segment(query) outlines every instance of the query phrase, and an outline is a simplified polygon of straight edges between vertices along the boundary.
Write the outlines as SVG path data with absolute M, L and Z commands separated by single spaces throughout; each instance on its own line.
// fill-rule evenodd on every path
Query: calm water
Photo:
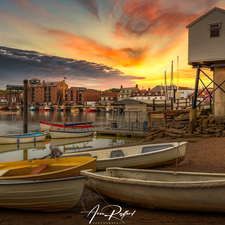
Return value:
M 116 146 L 123 144 L 135 143 L 140 141 L 141 139 L 128 138 L 124 137 L 104 136 L 91 136 L 91 137 L 71 139 L 56 139 L 46 142 L 30 143 L 18 145 L 17 144 L 11 145 L 0 145 L 0 162 L 5 162 L 23 160 L 43 157 L 50 153 L 50 146 L 57 146 L 65 153 L 76 152 L 76 151 L 93 149 L 105 147 Z M 95 113 L 84 113 L 74 114 L 66 111 L 66 122 L 89 122 L 93 121 L 94 126 L 108 127 L 111 125 L 111 121 L 115 119 L 120 119 L 121 115 L 117 113 L 112 114 L 112 113 L 97 112 Z M 18 112 L 13 115 L 0 115 L 0 134 L 11 133 L 23 133 L 23 112 Z M 28 131 L 33 131 L 38 129 L 38 121 L 47 121 L 51 122 L 54 116 L 54 112 L 28 112 Z M 63 122 L 63 112 L 57 112 L 55 122 Z

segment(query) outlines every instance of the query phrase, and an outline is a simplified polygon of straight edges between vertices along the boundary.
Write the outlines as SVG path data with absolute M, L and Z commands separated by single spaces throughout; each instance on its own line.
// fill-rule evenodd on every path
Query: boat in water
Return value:
M 35 111 L 37 109 L 33 106 L 32 105 L 29 109 L 28 107 L 28 111 Z
M 186 146 L 187 142 L 183 142 L 179 143 L 175 142 L 173 143 L 154 144 L 142 145 L 135 145 L 123 147 L 119 146 L 115 148 L 109 148 L 105 150 L 98 150 L 80 151 L 75 153 L 71 153 L 60 155 L 62 157 L 84 156 L 82 155 L 88 156 L 97 157 L 97 170 L 104 170 L 108 167 L 117 167 L 140 168 L 148 168 L 163 165 L 173 164 L 177 163 L 177 164 L 183 160 L 185 156 Z
M 91 107 L 89 108 L 85 108 L 84 107 L 83 112 L 96 112 L 97 110 L 97 108 Z
M 49 122 L 39 121 L 40 130 L 43 131 L 49 131 L 51 127 L 52 128 L 57 129 L 62 129 L 64 128 L 64 124 L 62 123 L 53 123 Z M 84 129 L 91 128 L 93 123 L 94 122 L 79 122 L 75 123 L 65 123 L 65 128 L 74 129 Z
M 51 138 L 55 139 L 56 138 L 71 138 L 86 137 L 92 135 L 93 131 L 89 129 L 90 125 L 91 124 L 87 125 L 86 123 L 79 123 L 76 125 L 71 127 L 74 128 L 70 130 L 66 130 L 65 115 L 65 80 L 63 80 L 63 129 L 57 129 L 56 131 L 56 127 L 51 127 L 49 131 Z M 54 115 L 53 122 L 55 117 Z
M 43 141 L 45 140 L 46 134 L 45 132 L 33 132 L 33 133 L 15 134 L 10 134 L 0 135 L 0 145 L 5 144 L 12 144 L 29 143 Z

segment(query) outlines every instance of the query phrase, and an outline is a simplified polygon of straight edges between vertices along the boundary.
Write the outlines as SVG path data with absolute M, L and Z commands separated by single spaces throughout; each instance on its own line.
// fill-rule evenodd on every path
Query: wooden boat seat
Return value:
M 145 153 L 152 152 L 165 149 L 170 147 L 174 147 L 173 146 L 172 144 L 168 144 L 168 145 L 155 146 L 145 147 L 142 148 L 142 153 Z
M 8 169 L 6 170 L 1 170 L 0 172 L 0 176 L 2 176 L 10 170 Z
M 123 157 L 124 157 L 124 154 L 122 150 L 113 150 L 115 151 L 111 151 L 110 158 Z
M 29 175 L 33 175 L 38 174 L 50 165 L 46 164 L 42 164 L 44 165 L 40 165 L 29 174 Z

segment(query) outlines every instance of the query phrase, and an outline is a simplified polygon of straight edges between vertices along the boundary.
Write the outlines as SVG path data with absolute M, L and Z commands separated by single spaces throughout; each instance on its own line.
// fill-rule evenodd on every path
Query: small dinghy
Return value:
M 156 166 L 163 165 L 178 163 L 184 159 L 186 147 L 186 142 L 180 142 L 182 143 L 174 142 L 176 143 L 171 143 L 140 145 L 131 146 L 114 148 L 106 149 L 107 150 L 82 151 L 78 153 L 63 154 L 61 157 L 86 156 L 97 157 L 97 170 L 104 170 L 108 167 L 117 167 L 140 168 L 147 168 Z
M 225 174 L 190 172 L 176 172 L 170 171 L 148 170 L 139 169 L 107 168 L 106 171 L 97 172 L 81 171 L 80 174 L 87 177 L 88 179 L 86 186 L 93 191 L 97 192 L 104 196 L 123 202 L 130 205 L 152 209 L 155 208 L 190 211 L 200 211 L 225 212 L 225 198 L 224 194 L 225 190 Z

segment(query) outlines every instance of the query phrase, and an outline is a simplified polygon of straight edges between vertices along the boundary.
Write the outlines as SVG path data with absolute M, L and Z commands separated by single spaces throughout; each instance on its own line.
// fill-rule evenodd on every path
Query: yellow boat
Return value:
M 80 170 L 91 169 L 96 172 L 97 159 L 89 156 L 82 156 L 80 157 L 72 157 L 44 159 L 36 160 L 28 160 L 12 162 L 0 163 L 0 181 L 3 180 L 37 180 L 58 179 L 63 178 L 74 177 L 79 175 Z
M 79 113 L 80 111 L 80 109 L 78 108 L 71 108 L 71 113 Z

